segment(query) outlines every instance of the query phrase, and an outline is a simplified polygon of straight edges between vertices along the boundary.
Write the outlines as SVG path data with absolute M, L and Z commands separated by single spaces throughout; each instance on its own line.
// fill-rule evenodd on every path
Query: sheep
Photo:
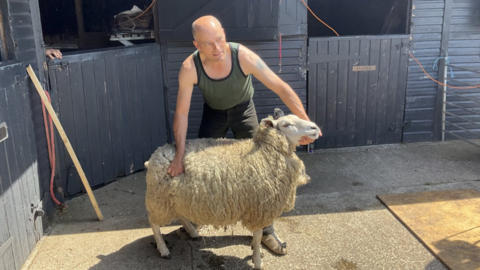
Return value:
M 191 222 L 200 225 L 211 225 L 222 227 L 235 224 L 240 221 L 245 228 L 253 232 L 252 249 L 255 269 L 260 269 L 262 264 L 260 251 L 261 247 L 262 228 L 272 224 L 275 218 L 293 209 L 295 203 L 296 187 L 309 181 L 304 165 L 294 152 L 300 138 L 305 135 L 313 139 L 318 138 L 320 129 L 312 122 L 303 120 L 294 115 L 284 115 L 280 109 L 275 109 L 276 119 L 269 117 L 262 120 L 253 138 L 240 140 L 226 139 L 201 139 L 187 140 L 184 160 L 185 172 L 177 177 L 172 177 L 166 172 L 175 154 L 175 145 L 169 144 L 159 147 L 145 164 L 147 171 L 146 207 L 158 250 L 162 258 L 170 259 L 170 253 L 161 235 L 160 227 L 169 224 L 175 220 L 179 220 L 192 238 L 198 238 L 198 233 Z

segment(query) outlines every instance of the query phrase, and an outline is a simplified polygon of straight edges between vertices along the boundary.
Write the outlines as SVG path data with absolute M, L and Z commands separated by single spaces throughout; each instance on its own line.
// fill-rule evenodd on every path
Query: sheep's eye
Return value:
M 287 127 L 291 126 L 291 124 L 285 123 L 286 124 L 282 124 L 283 129 L 284 128 L 288 128 Z

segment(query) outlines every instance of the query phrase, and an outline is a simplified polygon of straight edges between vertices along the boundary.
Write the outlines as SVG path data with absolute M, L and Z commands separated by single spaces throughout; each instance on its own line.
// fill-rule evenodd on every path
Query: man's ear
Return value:
M 198 44 L 194 39 L 193 43 L 196 48 L 197 50 L 198 48 Z
M 260 123 L 260 126 L 266 127 L 270 127 L 275 128 L 277 123 L 276 121 L 269 118 L 264 118 L 266 119 L 262 119 Z

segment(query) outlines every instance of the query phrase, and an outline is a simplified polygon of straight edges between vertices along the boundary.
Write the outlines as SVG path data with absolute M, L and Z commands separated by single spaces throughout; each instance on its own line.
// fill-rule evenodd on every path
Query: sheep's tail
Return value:
M 148 169 L 149 167 L 148 168 L 149 161 L 146 161 L 144 164 L 145 168 Z

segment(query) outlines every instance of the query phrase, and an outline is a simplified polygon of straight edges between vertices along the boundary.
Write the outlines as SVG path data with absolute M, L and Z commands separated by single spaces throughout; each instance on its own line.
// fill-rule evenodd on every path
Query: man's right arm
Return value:
M 196 72 L 193 60 L 190 55 L 190 57 L 186 59 L 182 65 L 179 75 L 179 85 L 177 99 L 177 104 L 174 117 L 173 128 L 176 145 L 176 153 L 174 158 L 167 171 L 172 177 L 178 176 L 184 172 L 184 168 L 183 161 L 185 153 L 185 148 L 186 136 L 188 125 L 188 117 L 194 84 L 196 83 Z

